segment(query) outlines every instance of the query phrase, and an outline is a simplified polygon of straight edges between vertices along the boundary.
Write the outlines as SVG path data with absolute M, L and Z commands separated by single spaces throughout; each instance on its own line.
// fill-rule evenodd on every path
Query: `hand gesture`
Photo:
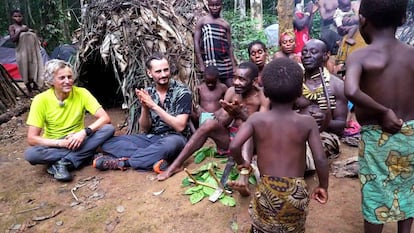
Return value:
M 383 131 L 393 134 L 398 132 L 401 128 L 403 123 L 403 120 L 397 117 L 395 113 L 392 109 L 388 109 L 383 116 L 381 122 L 381 124 Z
M 220 100 L 220 103 L 222 107 L 228 114 L 234 118 L 238 118 L 242 114 L 243 108 L 243 104 L 240 104 L 236 98 L 233 102 L 228 102 L 224 100 Z
M 311 195 L 311 198 L 317 201 L 321 204 L 325 204 L 328 200 L 328 194 L 327 190 L 321 187 L 316 187 L 313 191 Z
M 157 105 L 156 104 L 152 99 L 152 98 L 146 90 L 142 89 L 135 89 L 136 93 L 137 96 L 142 106 L 148 108 L 152 109 L 153 108 Z

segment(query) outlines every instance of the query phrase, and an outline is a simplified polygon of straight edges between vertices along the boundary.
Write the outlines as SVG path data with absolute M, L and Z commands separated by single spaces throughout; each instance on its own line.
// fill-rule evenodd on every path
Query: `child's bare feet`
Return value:
M 241 196 L 245 197 L 250 196 L 251 193 L 248 187 L 249 183 L 248 184 L 249 175 L 240 175 L 239 179 L 235 181 L 228 181 L 227 184 L 231 189 L 239 192 Z
M 163 181 L 167 179 L 177 173 L 183 170 L 183 168 L 182 166 L 178 167 L 169 166 L 166 170 L 161 173 L 157 175 L 157 180 L 159 181 Z
M 357 42 L 352 38 L 348 38 L 344 41 L 348 44 L 351 45 L 351 46 L 355 44 Z

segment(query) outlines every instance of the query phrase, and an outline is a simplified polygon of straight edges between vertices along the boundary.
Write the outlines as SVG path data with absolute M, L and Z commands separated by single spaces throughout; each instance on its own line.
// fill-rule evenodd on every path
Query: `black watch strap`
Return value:
M 87 127 L 86 126 L 85 131 L 87 136 L 90 136 L 93 132 L 91 128 Z

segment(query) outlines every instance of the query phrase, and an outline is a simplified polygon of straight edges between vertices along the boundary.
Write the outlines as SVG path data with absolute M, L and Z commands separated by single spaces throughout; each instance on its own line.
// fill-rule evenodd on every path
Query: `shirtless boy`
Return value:
M 192 121 L 194 125 L 198 128 L 205 120 L 213 117 L 213 113 L 221 108 L 220 100 L 223 99 L 227 89 L 226 85 L 218 81 L 219 73 L 218 69 L 214 66 L 210 66 L 205 69 L 204 76 L 204 82 L 197 86 L 198 103 L 195 107 L 192 116 Z
M 349 55 L 347 62 L 347 70 L 345 82 L 345 93 L 355 106 L 355 112 L 358 122 L 362 125 L 359 152 L 359 162 L 360 166 L 359 175 L 361 183 L 362 201 L 362 211 L 364 218 L 364 228 L 366 233 L 377 233 L 382 231 L 383 224 L 389 222 L 398 222 L 398 233 L 410 233 L 414 214 L 414 198 L 412 186 L 414 188 L 413 160 L 414 148 L 413 144 L 414 138 L 414 93 L 412 89 L 414 85 L 414 68 L 412 64 L 414 57 L 414 48 L 401 42 L 395 38 L 396 29 L 404 23 L 406 15 L 407 0 L 362 0 L 359 12 L 359 25 L 361 34 L 368 46 L 358 50 Z
M 229 23 L 219 15 L 222 9 L 222 0 L 208 0 L 208 4 L 209 14 L 199 19 L 196 25 L 194 35 L 194 46 L 196 58 L 201 72 L 204 72 L 205 68 L 209 66 L 215 66 L 218 68 L 220 75 L 220 81 L 230 87 L 232 83 L 233 72 L 236 66 L 236 62 L 233 51 L 231 39 L 231 28 Z
M 241 176 L 249 176 L 250 162 L 245 160 L 241 154 L 241 146 L 252 137 L 257 151 L 257 162 L 261 177 L 251 204 L 250 215 L 252 219 L 252 232 L 305 232 L 305 224 L 309 201 L 309 195 L 304 177 L 306 150 L 306 142 L 308 142 L 312 151 L 319 179 L 319 184 L 312 193 L 312 198 L 323 204 L 328 201 L 328 163 L 322 147 L 318 127 L 314 119 L 310 116 L 298 113 L 292 108 L 296 99 L 301 96 L 302 90 L 303 71 L 298 64 L 287 58 L 277 58 L 268 64 L 263 71 L 264 94 L 271 100 L 272 109 L 270 111 L 253 113 L 241 127 L 237 134 L 230 144 L 230 152 L 241 169 Z M 280 132 L 285 132 L 283 137 L 280 137 Z M 270 214 L 267 210 L 273 210 Z
M 243 122 L 253 113 L 257 111 L 267 111 L 269 108 L 269 101 L 264 95 L 262 90 L 253 85 L 257 78 L 258 74 L 258 68 L 253 62 L 244 62 L 239 65 L 233 77 L 233 86 L 228 89 L 221 103 L 222 108 L 214 113 L 215 119 L 209 119 L 202 124 L 191 137 L 185 147 L 171 165 L 162 173 L 156 177 L 160 181 L 167 179 L 183 169 L 183 163 L 197 150 L 202 147 L 208 138 L 212 138 L 219 149 L 227 150 L 230 142 L 229 133 L 234 134 Z M 246 148 L 246 152 L 253 153 L 252 148 Z

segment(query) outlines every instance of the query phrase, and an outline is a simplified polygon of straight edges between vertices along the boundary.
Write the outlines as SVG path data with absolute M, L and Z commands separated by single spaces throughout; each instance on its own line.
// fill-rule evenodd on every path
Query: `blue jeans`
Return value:
M 28 148 L 24 153 L 25 159 L 33 165 L 38 164 L 52 164 L 62 159 L 63 158 L 72 162 L 73 166 L 77 168 L 85 161 L 92 158 L 95 153 L 97 148 L 105 141 L 109 138 L 112 137 L 115 131 L 114 127 L 110 124 L 106 124 L 100 129 L 95 132 L 91 135 L 86 138 L 80 147 L 76 150 L 70 150 L 66 148 L 60 148 L 41 146 L 33 146 Z
M 184 136 L 177 134 L 156 135 L 152 134 L 134 134 L 132 135 L 125 135 L 114 137 L 105 142 L 101 147 L 104 152 L 116 158 L 129 158 L 129 163 L 133 169 L 148 170 L 152 170 L 153 164 L 162 159 L 169 161 L 173 161 L 184 147 L 187 141 L 187 140 Z

